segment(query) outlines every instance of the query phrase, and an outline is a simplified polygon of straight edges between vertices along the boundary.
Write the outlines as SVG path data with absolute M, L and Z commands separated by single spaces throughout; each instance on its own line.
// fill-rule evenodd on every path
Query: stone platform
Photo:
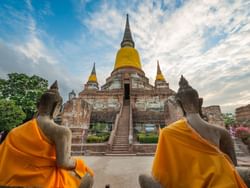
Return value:
M 138 181 L 138 176 L 143 173 L 146 174 L 150 174 L 153 160 L 152 156 L 113 156 L 85 156 L 81 158 L 95 171 L 95 182 L 93 188 L 105 188 L 105 184 L 110 184 L 110 188 L 140 188 Z M 238 157 L 238 162 L 240 166 L 246 166 L 250 167 L 250 156 L 246 156 L 244 157 Z
M 138 181 L 138 176 L 143 173 L 150 174 L 152 165 L 153 157 L 147 156 L 126 156 L 122 157 L 110 156 L 83 156 L 84 161 L 94 170 L 95 174 L 95 182 L 93 188 L 105 188 L 105 184 L 109 184 L 111 188 L 140 188 Z

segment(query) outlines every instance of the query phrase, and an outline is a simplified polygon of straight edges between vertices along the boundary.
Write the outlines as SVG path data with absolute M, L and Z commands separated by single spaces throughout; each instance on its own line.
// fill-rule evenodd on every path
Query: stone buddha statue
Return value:
M 0 162 L 0 185 L 15 186 L 63 187 L 79 187 L 90 188 L 93 184 L 93 171 L 80 159 L 71 157 L 71 132 L 69 128 L 57 125 L 53 119 L 57 116 L 60 111 L 62 103 L 62 98 L 59 93 L 58 89 L 57 80 L 51 86 L 41 97 L 37 105 L 38 110 L 37 117 L 12 130 L 0 146 L 0 153 L 1 157 Z
M 76 166 L 76 160 L 72 158 L 70 154 L 71 150 L 71 146 L 72 134 L 69 128 L 57 125 L 53 120 L 59 113 L 61 108 L 62 102 L 62 98 L 58 92 L 58 88 L 57 81 L 55 81 L 47 92 L 43 94 L 37 106 L 38 108 L 38 114 L 37 119 L 38 125 L 42 132 L 48 140 L 50 142 L 54 143 L 56 147 L 56 162 L 58 167 L 69 170 L 74 170 Z M 92 187 L 93 183 L 93 178 L 88 171 L 82 179 L 80 186 L 86 188 Z
M 179 187 L 210 187 L 211 185 L 215 185 L 219 187 L 227 182 L 228 187 L 246 187 L 245 182 L 249 187 L 250 185 L 249 169 L 240 168 L 236 169 L 237 162 L 233 142 L 230 135 L 226 129 L 210 124 L 202 119 L 201 112 L 202 101 L 199 97 L 198 92 L 190 86 L 185 78 L 181 76 L 179 87 L 176 97 L 176 102 L 182 110 L 185 117 L 164 128 L 161 132 L 153 164 L 152 172 L 152 176 L 144 175 L 139 175 L 139 182 L 142 188 Z

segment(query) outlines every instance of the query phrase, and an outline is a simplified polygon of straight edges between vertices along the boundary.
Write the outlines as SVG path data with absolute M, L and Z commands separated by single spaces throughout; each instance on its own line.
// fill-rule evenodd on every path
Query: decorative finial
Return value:
M 161 71 L 159 63 L 159 60 L 157 60 L 157 74 L 162 74 Z
M 58 84 L 56 79 L 55 81 L 50 87 L 50 89 L 53 89 L 58 90 Z
M 126 23 L 125 30 L 122 42 L 121 43 L 121 47 L 127 47 L 125 46 L 132 47 L 134 48 L 134 41 L 133 41 L 130 29 L 129 22 L 129 16 L 127 13 L 126 18 Z
M 161 71 L 159 63 L 159 60 L 157 60 L 157 71 L 156 80 L 166 81 L 165 80 L 165 79 Z
M 91 74 L 96 74 L 95 65 L 95 61 L 94 63 Z

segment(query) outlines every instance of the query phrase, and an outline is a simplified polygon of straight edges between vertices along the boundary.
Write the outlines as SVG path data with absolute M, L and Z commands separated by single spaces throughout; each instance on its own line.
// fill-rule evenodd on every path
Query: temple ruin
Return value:
M 118 51 L 116 55 L 114 67 L 110 75 L 106 80 L 105 84 L 100 87 L 97 79 L 95 63 L 88 80 L 83 89 L 77 96 L 74 91 L 69 93 L 69 99 L 64 105 L 62 116 L 62 125 L 67 126 L 71 129 L 73 134 L 72 147 L 73 152 L 89 151 L 99 153 L 110 153 L 114 154 L 129 153 L 149 153 L 155 150 L 157 144 L 141 144 L 136 141 L 136 136 L 135 132 L 139 130 L 151 129 L 157 132 L 160 127 L 163 127 L 170 122 L 169 110 L 166 106 L 166 101 L 170 96 L 174 96 L 176 92 L 170 88 L 169 84 L 161 71 L 159 62 L 157 62 L 157 72 L 154 85 L 151 85 L 142 68 L 139 54 L 135 47 L 135 43 L 132 36 L 130 28 L 128 14 L 127 16 L 124 35 Z M 86 139 L 93 125 L 98 123 L 105 123 L 110 134 L 108 141 L 104 143 L 86 144 Z M 211 113 L 215 110 L 210 110 L 208 118 L 221 121 L 221 114 L 218 106 L 215 111 L 220 114 L 216 116 Z

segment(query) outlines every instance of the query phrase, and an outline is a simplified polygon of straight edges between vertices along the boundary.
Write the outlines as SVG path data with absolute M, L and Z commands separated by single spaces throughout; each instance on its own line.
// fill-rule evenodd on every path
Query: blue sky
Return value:
M 0 77 L 5 78 L 9 72 L 22 72 L 30 75 L 35 74 L 47 78 L 51 84 L 56 78 L 59 82 L 61 94 L 67 99 L 67 94 L 73 89 L 80 93 L 90 74 L 94 61 L 96 65 L 97 77 L 100 85 L 104 84 L 106 79 L 113 70 L 116 53 L 120 47 L 125 25 L 126 14 L 130 14 L 130 24 L 136 47 L 140 54 L 143 69 L 153 85 L 156 74 L 156 63 L 159 59 L 162 71 L 171 88 L 177 90 L 181 73 L 188 79 L 191 85 L 199 91 L 200 96 L 204 98 L 204 106 L 219 104 L 224 112 L 234 112 L 235 108 L 250 103 L 250 1 L 238 0 L 208 0 L 189 0 L 185 1 L 179 0 L 154 0 L 126 0 L 122 1 L 108 0 L 10 0 L 1 0 L 0 7 Z

